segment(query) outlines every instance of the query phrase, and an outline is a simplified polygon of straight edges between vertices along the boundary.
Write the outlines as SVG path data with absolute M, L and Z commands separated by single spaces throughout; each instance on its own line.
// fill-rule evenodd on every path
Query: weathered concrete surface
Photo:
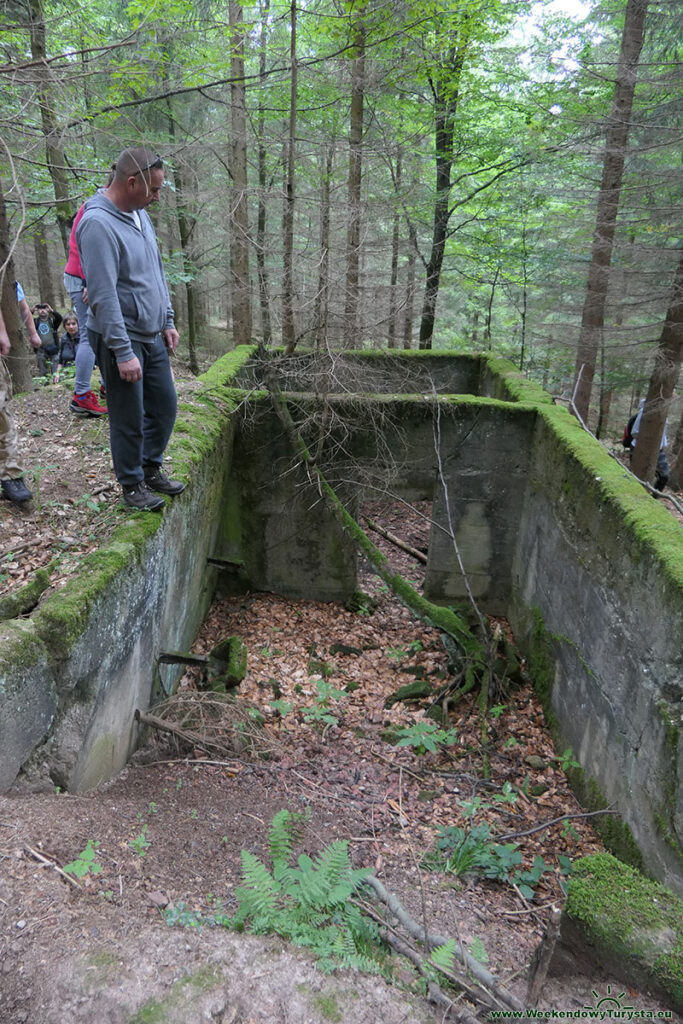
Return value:
M 207 569 L 206 558 L 213 553 L 218 520 L 215 514 L 229 472 L 234 426 L 226 410 L 215 410 L 210 396 L 204 401 L 199 393 L 194 406 L 180 415 L 171 449 L 175 469 L 189 483 L 185 492 L 168 505 L 162 516 L 139 513 L 128 517 L 102 549 L 84 560 L 82 574 L 46 599 L 26 621 L 13 620 L 0 626 L 0 787 L 6 791 L 16 780 L 18 785 L 56 785 L 73 790 L 89 788 L 112 776 L 124 765 L 139 739 L 133 715 L 137 707 L 148 708 L 154 686 L 160 686 L 156 660 L 161 651 L 186 648 L 192 643 L 213 594 L 213 571 Z M 217 376 L 220 383 L 229 383 L 251 352 L 238 353 Z M 217 381 L 208 381 L 207 396 Z
M 356 547 L 337 522 L 299 460 L 295 458 L 287 438 L 268 401 L 247 412 L 235 444 L 229 485 L 230 497 L 221 507 L 219 529 L 215 549 L 217 558 L 240 562 L 243 577 L 251 589 L 274 592 L 295 599 L 345 602 L 356 588 Z
M 551 639 L 555 668 L 550 701 L 565 743 L 572 746 L 584 770 L 628 822 L 649 871 L 680 894 L 683 890 L 683 742 L 683 592 L 657 557 L 644 532 L 629 519 L 629 507 L 656 525 L 664 513 L 635 481 L 617 478 L 622 474 L 602 451 L 594 454 L 598 471 L 581 461 L 546 420 L 538 418 L 528 485 L 520 515 L 519 543 L 513 568 L 510 618 L 516 635 L 521 642 L 531 631 L 530 611 L 538 609 Z
M 441 414 L 440 427 L 443 481 L 436 486 L 424 593 L 428 599 L 438 603 L 466 600 L 468 585 L 472 595 L 490 614 L 506 614 L 509 605 L 512 568 L 519 530 L 520 496 L 525 493 L 536 413 L 481 403 L 459 406 L 455 415 Z

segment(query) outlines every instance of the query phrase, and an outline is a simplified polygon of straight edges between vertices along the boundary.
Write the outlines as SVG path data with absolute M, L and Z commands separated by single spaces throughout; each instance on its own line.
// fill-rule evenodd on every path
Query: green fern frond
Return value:
M 273 817 L 269 834 L 269 848 L 271 859 L 274 864 L 281 862 L 287 862 L 291 853 L 293 845 L 302 838 L 308 815 L 283 809 Z
M 432 963 L 439 968 L 448 971 L 453 969 L 455 958 L 455 948 L 456 944 L 454 939 L 449 939 L 446 943 L 431 950 L 430 957 Z

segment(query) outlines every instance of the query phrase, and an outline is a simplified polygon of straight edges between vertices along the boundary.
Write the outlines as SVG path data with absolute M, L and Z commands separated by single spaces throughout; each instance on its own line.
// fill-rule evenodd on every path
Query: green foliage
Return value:
M 132 848 L 139 857 L 144 858 L 151 843 L 147 837 L 148 827 L 145 823 L 142 828 L 140 834 L 133 839 L 129 841 L 128 845 Z
M 339 720 L 331 711 L 331 700 L 339 701 L 346 695 L 346 691 L 338 689 L 322 679 L 316 681 L 316 687 L 318 692 L 313 705 L 303 710 L 304 721 L 311 725 L 324 725 L 325 727 L 337 725 Z
M 423 649 L 422 644 L 419 640 L 415 640 L 404 648 L 397 648 L 389 647 L 387 653 L 389 657 L 399 662 L 406 657 L 411 654 L 420 652 Z
M 496 843 L 488 825 L 480 824 L 467 829 L 457 826 L 439 827 L 435 850 L 427 854 L 422 864 L 430 870 L 440 870 L 460 877 L 468 873 L 476 873 L 494 881 L 516 885 L 526 899 L 533 899 L 535 889 L 542 875 L 553 870 L 542 857 L 536 855 L 530 869 L 522 869 L 522 855 L 516 843 Z M 563 858 L 562 872 L 570 871 L 569 858 Z
M 396 745 L 412 747 L 416 753 L 422 755 L 428 752 L 436 752 L 441 748 L 455 744 L 459 736 L 455 729 L 444 730 L 431 720 L 422 719 L 409 726 L 401 727 L 396 734 L 398 738 Z
M 240 905 L 231 923 L 233 927 L 246 929 L 255 934 L 274 933 L 314 952 L 321 970 L 331 971 L 341 966 L 352 967 L 376 974 L 386 968 L 386 953 L 376 925 L 350 900 L 369 871 L 351 868 L 346 841 L 335 841 L 314 858 L 300 853 L 295 865 L 291 864 L 293 847 L 300 835 L 305 818 L 283 809 L 274 818 L 270 828 L 269 841 L 272 871 L 250 851 L 242 851 L 242 883 L 235 892 Z
M 64 866 L 64 871 L 78 878 L 82 878 L 88 875 L 98 875 L 102 870 L 102 865 L 95 860 L 96 851 L 100 844 L 92 840 L 88 840 L 85 849 L 79 853 L 75 860 Z

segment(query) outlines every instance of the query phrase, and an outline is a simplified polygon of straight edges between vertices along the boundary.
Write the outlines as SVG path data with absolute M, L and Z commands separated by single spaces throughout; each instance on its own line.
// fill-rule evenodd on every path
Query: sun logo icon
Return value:
M 592 994 L 597 1000 L 594 1006 L 585 1005 L 583 1009 L 597 1009 L 605 1011 L 613 1010 L 631 1010 L 634 1008 L 629 1005 L 622 1005 L 621 1000 L 626 994 L 624 990 L 617 995 L 612 992 L 611 985 L 607 985 L 606 995 L 602 996 L 595 990 L 592 990 Z

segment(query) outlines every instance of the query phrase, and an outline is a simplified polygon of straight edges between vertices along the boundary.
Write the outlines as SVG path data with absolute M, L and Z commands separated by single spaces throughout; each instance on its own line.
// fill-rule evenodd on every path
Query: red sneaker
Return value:
M 72 412 L 80 416 L 90 416 L 97 417 L 107 413 L 107 408 L 99 404 L 96 394 L 92 391 L 88 391 L 85 395 L 73 395 L 69 407 Z

